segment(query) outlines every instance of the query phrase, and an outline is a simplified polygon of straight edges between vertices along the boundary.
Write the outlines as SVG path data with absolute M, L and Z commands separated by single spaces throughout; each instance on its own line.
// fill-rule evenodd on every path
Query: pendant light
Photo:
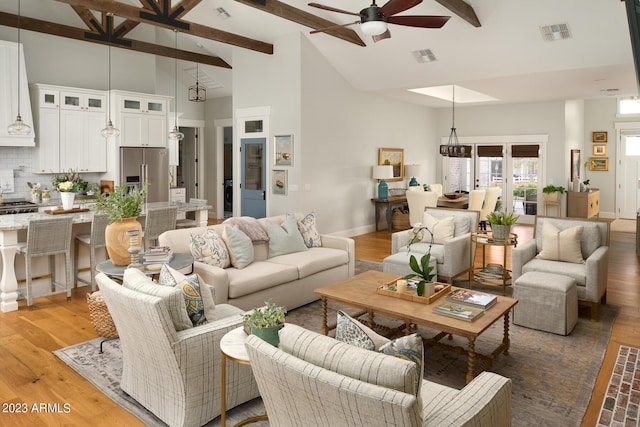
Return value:
M 174 125 L 173 130 L 169 132 L 168 136 L 170 140 L 175 140 L 180 141 L 184 138 L 184 134 L 178 130 L 178 107 L 177 84 L 177 39 L 178 31 L 174 29 L 175 35 L 175 48 L 174 69 L 175 77 L 174 75 L 175 93 L 175 99 L 174 97 L 175 105 L 175 121 Z
M 21 23 L 21 11 L 20 6 L 21 0 L 18 0 L 18 22 L 17 45 L 18 54 L 17 93 L 17 115 L 16 119 L 12 124 L 8 126 L 7 130 L 9 134 L 16 135 L 27 135 L 31 133 L 31 127 L 27 124 L 23 122 L 20 112 L 20 95 L 21 91 L 20 72 L 20 59 L 21 41 L 20 37 Z
M 111 118 L 110 102 L 111 92 L 111 45 L 109 44 L 108 48 L 108 83 L 107 106 L 108 117 L 107 126 L 101 130 L 101 135 L 105 138 L 109 138 L 118 137 L 120 134 L 120 130 L 114 127 Z M 111 42 L 111 30 L 112 26 L 110 22 L 108 23 L 109 39 L 110 44 Z M 107 20 L 113 20 L 113 13 L 107 13 Z
M 199 85 L 199 65 L 200 64 L 196 63 L 196 84 L 189 87 L 188 92 L 188 97 L 189 101 L 196 102 L 202 102 L 206 101 L 206 88 Z
M 451 132 L 448 141 L 447 145 L 440 147 L 440 151 L 443 156 L 454 157 L 464 157 L 469 153 L 466 153 L 467 147 L 460 144 L 458 139 L 457 132 L 455 125 L 455 85 L 452 85 L 452 123 Z

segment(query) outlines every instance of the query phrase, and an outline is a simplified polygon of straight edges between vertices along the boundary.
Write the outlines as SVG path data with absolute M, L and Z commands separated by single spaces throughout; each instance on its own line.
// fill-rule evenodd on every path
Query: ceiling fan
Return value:
M 312 31 L 311 34 L 348 26 L 360 23 L 363 32 L 373 37 L 374 42 L 392 37 L 387 27 L 389 23 L 393 24 L 416 27 L 427 28 L 441 28 L 450 18 L 450 16 L 429 16 L 425 15 L 403 16 L 392 16 L 420 4 L 423 0 L 390 0 L 380 8 L 374 0 L 372 4 L 358 13 L 347 11 L 316 3 L 310 3 L 307 5 L 326 10 L 360 17 L 359 21 L 329 27 Z

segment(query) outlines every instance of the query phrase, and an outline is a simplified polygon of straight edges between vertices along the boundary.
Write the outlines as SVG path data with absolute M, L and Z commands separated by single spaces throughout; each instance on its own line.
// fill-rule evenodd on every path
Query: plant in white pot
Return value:
M 284 307 L 278 306 L 269 300 L 265 306 L 253 309 L 244 316 L 244 323 L 250 328 L 250 333 L 277 347 L 279 343 L 278 331 L 284 326 L 285 320 L 285 315 L 287 311 Z
M 562 194 L 567 192 L 566 191 L 565 187 L 561 186 L 548 185 L 543 188 L 543 195 L 545 202 L 550 203 L 558 203 Z
M 511 230 L 511 226 L 516 223 L 519 218 L 519 215 L 515 215 L 512 211 L 508 213 L 504 211 L 494 211 L 487 214 L 487 220 L 490 224 L 491 229 L 493 238 L 498 239 L 507 239 L 509 236 Z

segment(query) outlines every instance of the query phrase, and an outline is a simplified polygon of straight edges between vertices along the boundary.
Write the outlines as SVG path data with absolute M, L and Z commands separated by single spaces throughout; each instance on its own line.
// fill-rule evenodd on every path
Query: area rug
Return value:
M 632 233 L 636 233 L 636 220 L 628 219 L 616 219 L 611 223 L 610 227 L 610 231 L 615 232 Z
M 639 414 L 640 396 L 640 349 L 623 345 L 619 347 L 617 359 L 607 387 L 607 391 L 598 419 L 597 427 L 622 426 L 638 426 L 640 418 Z
M 499 355 L 490 370 L 511 379 L 513 383 L 512 409 L 514 426 L 579 426 L 586 410 L 604 355 L 618 308 L 612 305 L 601 306 L 599 322 L 591 322 L 587 314 L 581 315 L 574 331 L 566 337 L 511 325 L 510 330 L 511 346 L 508 355 Z M 122 365 L 119 339 L 104 343 L 105 353 L 101 355 L 98 351 L 101 338 L 54 351 L 56 355 L 110 398 L 151 427 L 164 424 L 119 389 Z M 467 362 L 466 356 L 435 349 L 427 349 L 425 359 L 425 379 L 460 389 L 465 385 Z M 287 315 L 287 321 L 318 332 L 321 325 L 321 302 L 317 301 L 291 311 Z M 476 351 L 487 354 L 502 339 L 503 323 L 498 322 L 476 340 Z M 264 413 L 264 406 L 259 398 L 231 410 L 227 413 L 230 426 L 249 416 Z M 344 304 L 329 303 L 329 317 L 334 318 L 337 310 L 354 311 Z M 380 269 L 382 264 L 356 261 L 357 271 L 368 269 Z M 392 326 L 398 324 L 395 320 L 377 316 L 378 322 Z M 431 336 L 436 332 L 422 327 L 417 331 L 425 336 Z M 454 336 L 454 340 L 466 348 L 466 341 Z M 210 422 L 210 426 L 220 425 L 218 418 Z M 463 281 L 455 285 L 465 285 Z

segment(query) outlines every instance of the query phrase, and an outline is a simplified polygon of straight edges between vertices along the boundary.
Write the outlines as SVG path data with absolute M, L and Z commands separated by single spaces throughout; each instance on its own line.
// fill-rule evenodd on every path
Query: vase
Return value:
M 75 194 L 74 192 L 61 192 L 60 195 L 64 211 L 65 210 L 69 210 L 73 209 Z
M 504 240 L 508 238 L 510 233 L 511 225 L 507 225 L 491 224 L 492 235 L 494 239 L 499 239 Z
M 268 343 L 276 347 L 279 345 L 279 338 L 278 331 L 285 325 L 277 325 L 279 326 L 264 328 L 257 328 L 251 327 L 251 334 L 252 334 L 262 339 Z
M 138 230 L 140 234 L 138 235 L 142 235 L 142 226 L 137 220 L 137 218 L 125 218 L 120 221 L 107 225 L 105 232 L 105 242 L 108 255 L 113 264 L 119 266 L 128 266 L 131 262 L 131 255 L 128 248 L 131 246 L 129 235 L 126 233 L 130 230 Z

